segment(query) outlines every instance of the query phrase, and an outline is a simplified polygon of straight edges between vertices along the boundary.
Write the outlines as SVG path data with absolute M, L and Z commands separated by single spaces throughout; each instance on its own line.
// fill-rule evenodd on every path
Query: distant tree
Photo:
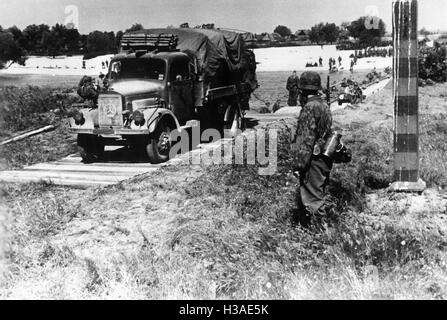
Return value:
M 45 53 L 46 49 L 43 42 L 44 38 L 44 34 L 50 32 L 50 27 L 44 24 L 38 25 L 33 24 L 26 27 L 23 31 L 23 35 L 24 41 L 23 45 L 24 49 L 33 54 L 41 54 Z
M 137 23 L 133 24 L 130 28 L 125 31 L 127 32 L 132 32 L 137 31 L 144 30 L 144 26 L 140 23 Z
M 291 30 L 287 27 L 283 25 L 278 25 L 274 30 L 274 31 L 272 32 L 277 33 L 283 37 L 286 37 L 291 35 L 292 34 Z
M 42 42 L 47 54 L 54 57 L 57 55 L 60 55 L 68 50 L 67 42 L 68 30 L 65 25 L 60 24 L 56 24 L 56 25 L 52 27 L 50 31 L 45 31 L 43 34 L 43 38 Z
M 70 52 L 80 51 L 81 43 L 81 36 L 78 30 L 76 29 L 67 29 L 66 33 L 65 34 L 65 42 L 67 50 Z
M 309 40 L 313 43 L 320 43 L 324 41 L 324 35 L 323 31 L 324 25 L 323 23 L 318 23 L 320 24 L 315 25 L 310 29 L 309 34 Z
M 115 46 L 117 52 L 118 50 L 121 42 L 122 36 L 123 38 L 124 33 L 123 31 L 119 31 L 116 33 L 115 42 Z
M 203 29 L 215 29 L 215 24 L 213 23 L 209 23 L 207 24 L 202 24 L 201 27 Z
M 180 26 L 180 28 L 190 28 L 189 25 L 189 23 L 185 22 L 187 23 L 182 23 Z
M 345 21 L 341 23 L 340 27 L 341 31 L 342 31 L 346 30 L 346 32 L 351 24 L 351 22 Z
M 0 69 L 3 69 L 6 65 L 6 63 L 12 64 L 13 63 L 18 63 L 24 65 L 26 60 L 25 53 L 24 49 L 20 47 L 18 43 L 14 39 L 14 35 L 11 33 L 0 28 Z
M 18 27 L 14 25 L 6 30 L 7 31 L 13 35 L 15 41 L 20 44 L 20 42 L 23 42 L 23 33 Z
M 381 18 L 375 17 L 362 17 L 352 22 L 348 29 L 350 36 L 351 36 L 359 40 L 359 43 L 363 46 L 372 46 L 376 45 L 380 43 L 380 38 L 385 35 L 386 28 L 385 24 Z
M 337 27 L 335 23 L 330 23 L 332 24 L 326 23 L 322 29 L 323 39 L 325 42 L 329 42 L 331 44 L 337 41 L 338 38 L 340 33 L 340 29 Z
M 90 33 L 87 37 L 87 41 L 85 50 L 87 54 L 98 55 L 106 54 L 116 52 L 116 38 L 113 32 L 105 32 L 95 31 Z

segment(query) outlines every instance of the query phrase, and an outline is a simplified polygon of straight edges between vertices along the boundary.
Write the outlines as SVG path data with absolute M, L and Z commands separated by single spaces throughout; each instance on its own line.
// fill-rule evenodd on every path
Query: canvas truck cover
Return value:
M 149 29 L 127 33 L 130 35 L 148 35 L 171 34 L 178 36 L 178 40 L 177 49 L 197 59 L 198 65 L 206 83 L 217 83 L 221 84 L 228 83 L 234 83 L 239 81 L 243 81 L 245 75 L 250 69 L 254 74 L 256 67 L 253 54 L 246 50 L 242 36 L 237 33 L 223 30 L 176 28 L 170 29 Z

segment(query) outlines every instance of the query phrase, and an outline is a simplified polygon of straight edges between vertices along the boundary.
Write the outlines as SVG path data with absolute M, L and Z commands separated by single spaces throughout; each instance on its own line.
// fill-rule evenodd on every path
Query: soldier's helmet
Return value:
M 312 71 L 308 71 L 303 73 L 300 78 L 299 85 L 299 89 L 304 90 L 322 90 L 321 82 L 321 78 L 319 74 L 317 73 Z

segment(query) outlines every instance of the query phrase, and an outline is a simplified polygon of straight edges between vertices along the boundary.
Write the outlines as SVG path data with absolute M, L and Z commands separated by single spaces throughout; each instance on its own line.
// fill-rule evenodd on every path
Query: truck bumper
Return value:
M 74 134 L 87 134 L 96 135 L 100 136 L 105 135 L 109 137 L 111 136 L 115 136 L 119 139 L 121 136 L 134 135 L 147 135 L 150 133 L 148 129 L 134 130 L 136 129 L 108 128 L 104 128 L 86 129 L 70 128 L 69 131 Z

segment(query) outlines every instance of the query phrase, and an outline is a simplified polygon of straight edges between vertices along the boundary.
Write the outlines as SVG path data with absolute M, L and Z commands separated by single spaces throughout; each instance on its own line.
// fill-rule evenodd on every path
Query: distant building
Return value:
M 309 39 L 309 30 L 301 29 L 295 32 L 295 40 L 298 41 L 308 41 Z
M 258 39 L 258 43 L 263 44 L 267 44 L 269 45 L 281 42 L 285 41 L 283 40 L 285 39 L 278 34 L 276 33 L 264 33 L 260 35 L 259 34 L 257 41 Z

